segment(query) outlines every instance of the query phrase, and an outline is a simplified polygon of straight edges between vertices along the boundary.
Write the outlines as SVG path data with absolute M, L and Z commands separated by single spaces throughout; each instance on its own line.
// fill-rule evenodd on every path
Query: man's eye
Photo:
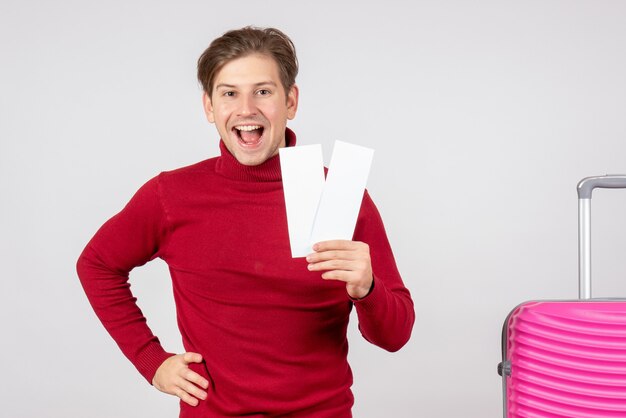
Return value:
M 258 94 L 263 96 L 264 95 L 269 95 L 271 92 L 267 89 L 261 89 L 257 91 L 257 95 Z
M 227 91 L 223 93 L 224 96 L 229 97 L 233 97 L 235 94 L 235 92 L 231 91 Z

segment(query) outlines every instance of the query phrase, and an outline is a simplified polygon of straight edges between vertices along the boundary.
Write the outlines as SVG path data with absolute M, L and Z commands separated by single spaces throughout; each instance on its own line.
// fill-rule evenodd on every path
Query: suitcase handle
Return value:
M 604 175 L 606 176 L 587 177 L 580 181 L 577 187 L 579 199 L 591 199 L 593 189 L 598 188 L 626 188 L 626 175 Z
M 626 188 L 626 175 L 605 175 L 585 178 L 579 182 L 577 188 L 579 205 L 578 218 L 578 234 L 579 264 L 579 299 L 591 299 L 591 239 L 590 226 L 591 210 L 590 205 L 593 189 L 598 188 Z

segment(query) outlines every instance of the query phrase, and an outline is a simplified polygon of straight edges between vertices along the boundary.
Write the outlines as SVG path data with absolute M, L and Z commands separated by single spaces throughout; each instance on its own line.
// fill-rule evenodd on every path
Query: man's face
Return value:
M 273 58 L 263 54 L 253 54 L 230 61 L 219 71 L 215 79 L 211 98 L 205 93 L 203 97 L 204 109 L 209 122 L 214 123 L 228 150 L 243 165 L 259 165 L 278 153 L 278 149 L 285 146 L 285 130 L 287 121 L 295 118 L 298 101 L 298 90 L 295 84 L 287 94 L 280 80 L 279 69 Z

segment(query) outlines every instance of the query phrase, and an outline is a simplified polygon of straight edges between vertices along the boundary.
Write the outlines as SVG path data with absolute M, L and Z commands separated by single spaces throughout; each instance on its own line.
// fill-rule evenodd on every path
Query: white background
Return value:
M 416 303 L 417 321 L 409 345 L 392 355 L 364 342 L 352 322 L 350 336 L 357 418 L 483 418 L 501 416 L 500 380 L 496 373 L 502 321 L 514 306 L 525 299 L 575 298 L 577 289 L 576 182 L 587 175 L 626 172 L 626 2 L 616 0 L 558 1 L 285 1 L 69 1 L 0 0 L 0 357 L 2 364 L 0 415 L 8 417 L 177 417 L 178 402 L 148 385 L 119 351 L 91 310 L 75 273 L 75 261 L 89 238 L 106 219 L 118 212 L 141 184 L 161 171 L 182 166 L 216 155 L 218 135 L 204 118 L 195 71 L 196 59 L 211 40 L 227 30 L 250 24 L 279 27 L 294 39 L 300 58 L 300 111 L 292 125 L 301 144 L 323 143 L 327 163 L 335 138 L 377 149 L 368 186 L 384 218 L 400 269 Z M 596 296 L 625 296 L 626 193 L 602 190 L 594 192 L 594 271 Z M 180 350 L 168 275 L 164 262 L 157 261 L 133 272 L 131 282 L 151 326 L 168 350 Z

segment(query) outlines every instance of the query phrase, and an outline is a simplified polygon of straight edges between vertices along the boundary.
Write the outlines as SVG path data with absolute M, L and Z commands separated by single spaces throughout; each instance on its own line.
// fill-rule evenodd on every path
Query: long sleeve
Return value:
M 87 245 L 77 262 L 77 271 L 84 290 L 98 318 L 126 356 L 150 383 L 157 369 L 171 354 L 166 352 L 150 330 L 130 288 L 129 273 L 132 269 L 162 255 L 167 232 L 166 216 L 159 198 L 159 178 L 155 177 L 140 188 L 123 210 L 105 223 Z
M 366 297 L 354 302 L 358 316 L 360 332 L 366 340 L 388 351 L 396 351 L 403 347 L 409 339 L 415 319 L 414 307 L 409 290 L 404 285 L 396 265 L 394 257 L 379 212 L 366 191 L 363 201 L 354 236 L 354 240 L 362 241 L 369 245 L 374 279 L 373 289 Z

